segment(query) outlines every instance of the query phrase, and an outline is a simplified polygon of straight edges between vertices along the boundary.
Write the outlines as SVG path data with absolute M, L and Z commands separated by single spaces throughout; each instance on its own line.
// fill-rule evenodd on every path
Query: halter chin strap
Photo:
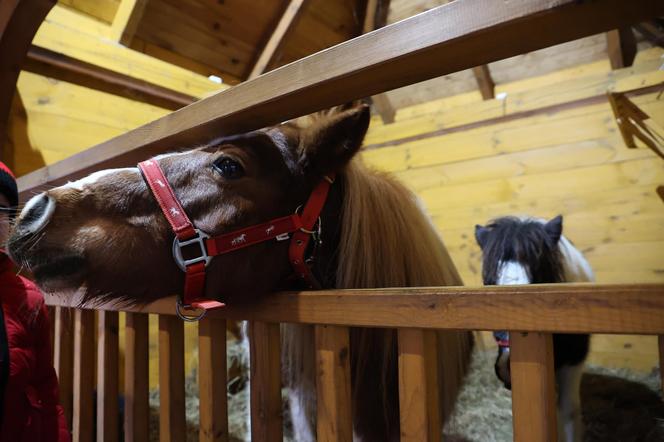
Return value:
M 185 272 L 185 280 L 183 296 L 178 298 L 176 309 L 178 316 L 184 320 L 193 321 L 201 320 L 207 310 L 220 308 L 225 305 L 218 301 L 204 298 L 205 280 L 205 269 L 213 257 L 273 239 L 280 241 L 288 240 L 293 233 L 289 249 L 289 259 L 296 275 L 304 280 L 310 288 L 321 288 L 304 259 L 305 253 L 317 223 L 324 205 L 333 179 L 325 176 L 312 192 L 301 214 L 296 213 L 215 237 L 211 237 L 195 227 L 180 204 L 157 162 L 151 159 L 138 164 L 144 178 L 175 234 L 172 251 L 174 259 L 179 267 Z M 182 252 L 183 248 L 197 245 L 201 254 L 191 259 L 185 259 Z M 183 314 L 182 309 L 203 309 L 202 315 L 192 317 Z

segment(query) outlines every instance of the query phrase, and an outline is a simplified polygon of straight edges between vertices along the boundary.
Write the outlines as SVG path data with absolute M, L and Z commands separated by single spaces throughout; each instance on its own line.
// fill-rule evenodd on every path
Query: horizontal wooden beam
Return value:
M 23 69 L 29 72 L 82 86 L 168 109 L 176 110 L 197 101 L 195 97 L 165 88 L 130 76 L 88 63 L 48 49 L 31 45 Z
M 102 168 L 127 166 L 161 152 L 190 147 L 223 135 L 248 131 L 322 109 L 442 75 L 638 22 L 664 12 L 664 3 L 656 0 L 602 0 L 580 3 L 575 0 L 519 0 L 495 3 L 482 0 L 458 0 L 356 38 L 295 62 L 195 103 L 188 107 L 59 162 L 22 177 L 18 183 L 23 194 L 45 184 L 59 184 Z
M 605 284 L 545 284 L 520 286 L 401 288 L 364 290 L 336 290 L 295 293 L 286 292 L 267 295 L 261 302 L 248 306 L 236 306 L 208 312 L 208 316 L 232 319 L 352 326 L 428 328 L 462 330 L 502 330 L 583 333 L 664 334 L 664 284 L 609 285 Z M 165 298 L 146 306 L 123 308 L 113 304 L 97 305 L 95 309 L 128 311 L 161 314 L 175 314 L 175 298 Z M 77 302 L 46 294 L 48 305 L 70 306 Z

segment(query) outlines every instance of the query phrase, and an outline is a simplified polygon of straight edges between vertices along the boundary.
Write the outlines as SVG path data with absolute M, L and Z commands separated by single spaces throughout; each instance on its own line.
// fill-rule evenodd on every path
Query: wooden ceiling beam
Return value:
M 653 44 L 660 47 L 664 48 L 664 31 L 661 27 L 657 25 L 652 21 L 648 21 L 641 23 L 634 26 L 637 31 L 642 34 L 644 38 L 645 38 Z
M 387 22 L 388 13 L 390 0 L 367 0 L 367 4 L 364 21 L 362 29 L 363 34 L 367 33 L 385 26 Z M 383 124 L 389 124 L 395 122 L 396 111 L 385 92 L 371 97 L 373 108 L 380 116 Z
M 109 34 L 109 38 L 120 43 L 125 46 L 129 47 L 139 24 L 143 16 L 148 0 L 121 0 L 120 4 L 113 20 Z
M 29 50 L 23 69 L 29 72 L 119 96 L 172 110 L 176 110 L 197 101 L 195 97 L 175 91 L 101 67 L 43 48 L 32 45 Z
M 278 51 L 284 43 L 288 34 L 295 26 L 303 11 L 308 0 L 290 0 L 290 1 L 285 11 L 253 67 L 247 79 L 252 79 L 260 75 L 265 72 Z
M 639 22 L 664 13 L 664 2 L 656 0 L 601 0 L 580 3 L 576 0 L 514 0 L 507 3 L 495 3 L 482 0 L 458 0 L 353 39 L 305 58 L 201 100 L 185 108 L 59 162 L 19 178 L 19 188 L 23 194 L 47 183 L 56 185 L 103 168 L 135 165 L 139 161 L 164 151 L 186 148 L 208 142 L 217 137 L 256 129 L 326 108 L 472 67 Z
M 635 58 L 637 50 L 636 40 L 631 27 L 625 27 L 612 30 L 606 33 L 607 43 L 607 50 L 612 69 L 618 69 L 631 66 Z
M 480 66 L 474 67 L 472 70 L 477 82 L 480 91 L 483 99 L 487 100 L 495 98 L 495 84 L 492 78 L 488 65 L 485 64 Z

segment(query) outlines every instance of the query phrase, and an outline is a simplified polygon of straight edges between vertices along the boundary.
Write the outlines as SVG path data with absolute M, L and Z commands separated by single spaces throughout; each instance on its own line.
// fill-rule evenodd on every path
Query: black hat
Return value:
M 0 160 L 0 192 L 9 200 L 10 206 L 14 208 L 18 206 L 18 191 L 15 177 L 11 170 L 2 162 Z

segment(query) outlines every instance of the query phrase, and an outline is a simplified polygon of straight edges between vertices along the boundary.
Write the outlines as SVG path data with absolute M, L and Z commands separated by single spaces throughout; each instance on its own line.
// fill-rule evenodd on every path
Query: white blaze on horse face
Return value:
M 499 263 L 499 273 L 496 284 L 499 285 L 514 285 L 529 284 L 531 283 L 529 275 L 524 266 L 514 261 L 508 261 Z
M 111 175 L 121 172 L 128 172 L 138 174 L 138 168 L 118 168 L 116 169 L 108 169 L 95 172 L 83 178 L 76 181 L 70 182 L 64 185 L 57 188 L 58 189 L 72 189 L 80 191 L 84 190 L 85 187 L 96 183 L 102 178 Z

